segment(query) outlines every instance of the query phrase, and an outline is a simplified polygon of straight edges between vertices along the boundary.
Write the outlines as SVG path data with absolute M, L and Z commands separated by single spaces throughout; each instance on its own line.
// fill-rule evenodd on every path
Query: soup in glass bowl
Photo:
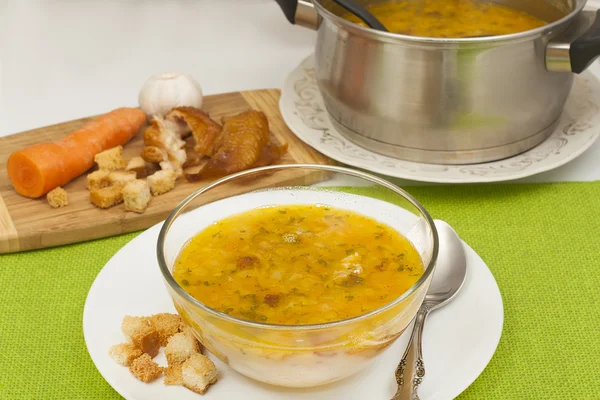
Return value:
M 437 234 L 430 216 L 417 201 L 401 189 L 375 176 L 341 167 L 310 165 L 286 165 L 259 168 L 226 177 L 197 191 L 181 203 L 167 219 L 160 233 L 157 251 L 159 264 L 177 311 L 206 348 L 236 371 L 262 382 L 289 387 L 308 387 L 329 383 L 352 375 L 368 365 L 404 332 L 423 301 L 437 256 Z

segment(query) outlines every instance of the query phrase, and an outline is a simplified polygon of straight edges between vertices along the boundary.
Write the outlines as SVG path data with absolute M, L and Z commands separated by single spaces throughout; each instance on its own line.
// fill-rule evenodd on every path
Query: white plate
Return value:
M 91 357 L 100 372 L 110 385 L 125 398 L 131 400 L 146 400 L 171 398 L 200 400 L 198 395 L 182 387 L 166 386 L 159 380 L 151 384 L 142 383 L 132 376 L 126 368 L 116 364 L 107 354 L 110 346 L 124 341 L 119 325 L 124 315 L 148 315 L 161 312 L 175 312 L 156 261 L 155 251 L 160 224 L 147 230 L 122 248 L 106 265 L 98 275 L 89 292 L 83 314 L 84 337 Z M 427 323 L 424 334 L 424 352 L 427 374 L 419 393 L 422 400 L 447 400 L 456 397 L 478 377 L 492 357 L 500 339 L 503 323 L 503 306 L 499 289 L 490 271 L 478 255 L 466 245 L 468 264 L 467 278 L 463 289 L 452 303 L 432 314 Z M 203 396 L 207 399 L 231 399 L 242 398 L 246 400 L 311 399 L 357 399 L 388 400 L 395 391 L 394 371 L 406 345 L 409 334 L 405 333 L 397 342 L 384 352 L 378 360 L 364 371 L 350 378 L 325 386 L 309 389 L 287 389 L 258 383 L 237 373 L 211 355 L 220 372 L 219 382 Z M 219 210 L 245 204 L 230 198 L 220 205 Z M 184 227 L 196 218 L 197 210 L 185 215 Z M 165 365 L 164 355 L 160 354 L 156 360 Z M 370 207 L 370 214 L 386 207 Z M 204 214 L 214 216 L 211 211 Z
M 556 168 L 574 159 L 590 147 L 600 134 L 600 83 L 596 77 L 589 72 L 576 76 L 574 86 L 555 132 L 546 140 L 535 148 L 516 156 L 499 161 L 469 165 L 443 165 L 420 163 L 400 160 L 375 153 L 354 144 L 337 132 L 331 123 L 316 83 L 314 69 L 314 56 L 309 56 L 287 78 L 280 101 L 280 110 L 287 125 L 304 142 L 331 158 L 346 164 L 385 175 L 418 181 L 444 183 L 467 183 L 505 181 L 523 178 Z

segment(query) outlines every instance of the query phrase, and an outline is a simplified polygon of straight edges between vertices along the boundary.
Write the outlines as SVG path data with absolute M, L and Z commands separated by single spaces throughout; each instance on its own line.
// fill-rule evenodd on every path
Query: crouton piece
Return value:
M 119 204 L 123 202 L 123 198 L 120 186 L 109 186 L 103 188 L 90 190 L 90 201 L 95 205 L 100 208 L 104 209 L 112 207 Z
M 50 206 L 54 208 L 64 207 L 64 206 L 68 205 L 68 194 L 62 187 L 58 187 L 48 192 L 47 196 L 47 200 Z
M 185 332 L 181 332 L 170 337 L 164 351 L 166 357 L 169 363 L 180 363 L 188 359 L 191 355 L 199 352 L 198 342 L 195 337 Z
M 142 149 L 141 158 L 145 161 L 151 163 L 155 163 L 157 164 L 164 161 L 168 160 L 168 156 L 167 152 L 163 149 L 156 146 L 147 146 Z
M 179 329 L 179 332 L 185 332 L 188 328 L 189 330 L 189 326 L 185 323 L 183 319 L 180 322 L 178 329 Z
M 197 352 L 182 364 L 182 375 L 183 385 L 187 388 L 197 393 L 201 394 L 205 393 L 209 385 L 214 384 L 217 380 L 218 372 L 213 362 L 207 357 Z
M 90 189 L 98 189 L 109 186 L 110 182 L 108 178 L 110 173 L 109 171 L 105 170 L 97 170 L 87 175 L 88 187 Z
M 194 331 L 189 325 L 181 324 L 179 326 L 179 332 L 185 333 L 186 334 L 193 338 L 195 338 L 198 343 L 200 353 L 203 349 L 204 348 Z
M 111 185 L 116 185 L 122 188 L 128 183 L 132 181 L 136 180 L 136 174 L 131 171 L 111 171 L 108 178 Z
M 144 317 L 140 317 L 124 316 L 122 323 L 121 328 L 126 337 L 138 348 L 144 353 L 147 353 L 150 357 L 154 357 L 158 354 L 160 347 L 159 335 L 153 325 L 151 324 L 149 319 Z
M 129 368 L 131 373 L 138 379 L 142 381 L 147 383 L 152 381 L 156 379 L 162 375 L 162 368 L 152 360 L 152 358 L 148 354 L 144 354 L 134 360 L 133 360 Z
M 176 314 L 165 313 L 161 313 L 150 316 L 150 321 L 153 325 L 158 333 L 161 346 L 166 346 L 170 337 L 178 333 L 181 320 L 180 316 Z
M 178 363 L 173 364 L 169 364 L 164 370 L 165 377 L 163 383 L 166 385 L 183 385 L 182 370 L 182 364 Z
M 157 196 L 165 193 L 171 190 L 175 187 L 176 175 L 175 171 L 171 170 L 161 170 L 148 177 L 147 179 L 152 195 Z
M 175 160 L 173 161 L 164 161 L 159 163 L 161 170 L 168 171 L 174 171 L 176 175 L 176 178 L 183 176 L 183 170 L 180 164 Z
M 109 350 L 109 354 L 114 361 L 124 366 L 130 366 L 133 361 L 134 360 L 142 355 L 142 351 L 138 348 L 132 343 L 123 343 L 112 346 Z
M 121 169 L 125 168 L 127 164 L 123 156 L 123 147 L 120 145 L 104 151 L 95 155 L 94 160 L 98 165 L 100 170 L 107 170 L 112 171 Z
M 146 162 L 146 165 L 147 177 L 152 175 L 156 172 L 160 170 L 160 166 L 156 163 L 150 163 Z
M 146 209 L 152 197 L 148 184 L 145 180 L 136 179 L 126 184 L 122 191 L 123 199 L 125 204 L 125 208 L 127 211 L 131 211 L 139 213 L 143 213 Z
M 128 163 L 125 169 L 127 171 L 135 172 L 137 179 L 145 178 L 148 174 L 148 170 L 146 162 L 142 157 L 133 157 Z
M 163 161 L 159 163 L 159 165 L 161 170 L 166 170 L 168 171 L 173 170 L 174 172 L 175 168 L 171 161 Z

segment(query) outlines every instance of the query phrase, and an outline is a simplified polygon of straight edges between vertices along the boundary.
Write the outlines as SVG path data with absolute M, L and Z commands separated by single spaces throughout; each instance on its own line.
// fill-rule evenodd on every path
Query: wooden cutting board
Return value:
M 0 253 L 5 253 L 36 249 L 84 241 L 144 229 L 164 220 L 176 205 L 188 195 L 209 181 L 188 183 L 181 177 L 172 192 L 153 198 L 145 213 L 141 214 L 125 211 L 123 204 L 106 210 L 99 209 L 90 203 L 85 174 L 64 186 L 69 196 L 69 206 L 57 209 L 50 208 L 45 198 L 31 199 L 20 196 L 14 190 L 7 176 L 6 163 L 9 156 L 14 151 L 36 143 L 55 140 L 80 127 L 94 118 L 90 117 L 24 132 L 0 139 Z M 286 126 L 279 111 L 280 90 L 270 89 L 205 96 L 203 109 L 218 121 L 222 116 L 233 115 L 252 108 L 263 111 L 268 118 L 273 138 L 278 143 L 288 143 L 289 149 L 280 164 L 303 163 L 332 164 L 331 160 L 301 142 Z M 272 185 L 307 183 L 307 179 L 318 180 L 319 176 L 315 175 L 308 177 L 297 172 L 285 175 L 279 173 L 268 178 Z M 123 147 L 126 160 L 139 155 L 143 146 L 142 135 L 138 135 Z M 217 197 L 224 197 L 246 189 L 230 185 L 219 192 Z

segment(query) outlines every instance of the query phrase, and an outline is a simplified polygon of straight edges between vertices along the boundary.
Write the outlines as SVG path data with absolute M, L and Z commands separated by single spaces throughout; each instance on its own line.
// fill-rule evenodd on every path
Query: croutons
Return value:
M 124 334 L 132 343 L 144 353 L 147 353 L 150 357 L 154 357 L 159 353 L 160 345 L 159 336 L 154 326 L 150 322 L 149 318 L 140 317 L 124 316 L 121 327 Z
M 176 363 L 180 363 L 188 359 L 192 355 L 199 352 L 199 347 L 196 338 L 186 332 L 182 332 L 176 334 L 169 338 L 166 346 L 164 352 L 169 364 Z
M 161 170 L 175 170 L 175 168 L 172 162 L 168 161 L 163 161 L 159 163 L 159 165 Z
M 90 189 L 98 189 L 109 186 L 110 182 L 108 178 L 110 173 L 109 171 L 105 170 L 97 170 L 87 175 L 88 187 Z
M 148 183 L 144 180 L 137 179 L 127 183 L 122 190 L 122 194 L 126 210 L 141 213 L 145 211 L 152 197 Z
M 199 394 L 204 394 L 209 386 L 217 381 L 218 372 L 213 362 L 207 357 L 199 353 L 195 353 L 182 364 L 182 375 L 183 385 L 187 388 Z
M 166 385 L 183 385 L 182 370 L 182 364 L 178 363 L 173 364 L 169 364 L 164 370 L 165 377 L 163 383 Z
M 168 171 L 174 171 L 175 173 L 176 179 L 182 176 L 183 175 L 183 171 L 180 164 L 176 161 L 163 161 L 159 163 L 161 170 Z
M 130 366 L 133 360 L 134 360 L 142 355 L 142 351 L 138 348 L 132 343 L 123 343 L 112 346 L 109 350 L 109 355 L 119 364 L 126 366 Z
M 159 163 L 163 161 L 168 160 L 168 155 L 166 151 L 156 146 L 147 146 L 142 149 L 141 158 L 147 162 L 152 163 Z
M 121 186 L 109 186 L 103 188 L 90 190 L 90 201 L 95 205 L 100 208 L 104 209 L 112 207 L 123 202 L 123 197 L 121 191 Z
M 130 171 L 135 173 L 137 179 L 145 178 L 148 174 L 146 162 L 142 157 L 133 157 L 128 163 L 125 169 L 126 171 Z
M 171 170 L 161 170 L 148 177 L 147 179 L 152 195 L 157 196 L 165 193 L 171 190 L 175 187 L 176 175 L 175 171 Z
M 125 168 L 127 164 L 123 156 L 123 147 L 120 145 L 104 151 L 95 155 L 94 160 L 98 165 L 99 169 L 112 171 L 121 169 Z
M 165 313 L 161 313 L 150 316 L 150 321 L 155 328 L 159 336 L 159 339 L 161 346 L 166 346 L 170 337 L 178 333 L 181 320 L 180 316 L 176 314 Z
M 47 200 L 50 206 L 54 208 L 64 207 L 64 206 L 68 205 L 68 194 L 62 187 L 58 187 L 48 192 L 47 196 Z
M 156 379 L 162 375 L 162 368 L 152 360 L 152 358 L 148 354 L 144 354 L 134 360 L 133 360 L 129 368 L 131 373 L 138 379 L 144 382 L 150 382 Z
M 108 179 L 111 185 L 115 185 L 123 187 L 129 182 L 136 180 L 136 174 L 132 171 L 114 171 L 110 173 Z
M 216 382 L 218 373 L 214 364 L 211 360 L 200 353 L 201 346 L 190 327 L 186 325 L 178 315 L 167 313 L 160 313 L 147 317 L 140 317 L 124 316 L 121 327 L 124 334 L 131 342 L 112 346 L 109 350 L 109 355 L 118 363 L 124 366 L 128 366 L 131 373 L 138 379 L 144 382 L 151 382 L 164 373 L 163 384 L 168 385 L 181 385 L 199 394 L 204 394 L 208 386 Z M 166 345 L 164 352 L 168 362 L 168 367 L 162 367 L 151 360 L 158 352 L 161 344 Z

